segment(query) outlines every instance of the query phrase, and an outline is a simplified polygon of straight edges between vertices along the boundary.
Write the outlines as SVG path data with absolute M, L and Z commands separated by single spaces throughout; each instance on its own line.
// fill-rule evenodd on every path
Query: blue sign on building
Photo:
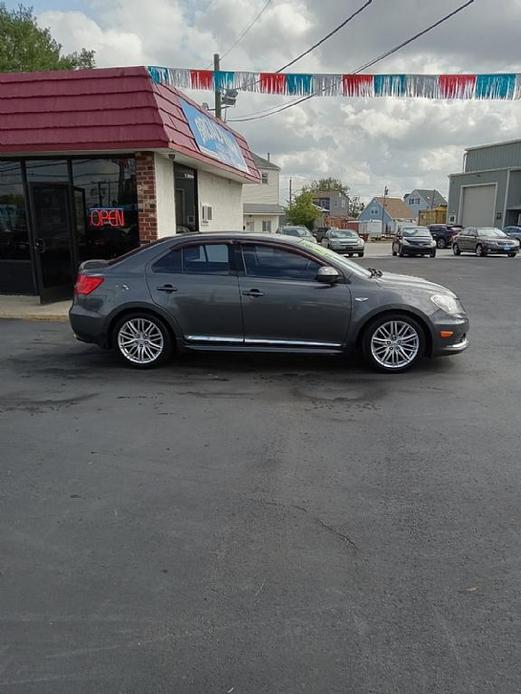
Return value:
M 181 106 L 200 151 L 205 154 L 218 160 L 236 169 L 247 172 L 249 171 L 248 167 L 235 137 L 231 132 L 184 100 L 179 99 Z

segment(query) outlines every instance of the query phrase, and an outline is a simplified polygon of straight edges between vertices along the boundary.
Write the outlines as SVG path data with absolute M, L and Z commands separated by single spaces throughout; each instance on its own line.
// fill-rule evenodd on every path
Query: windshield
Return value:
M 340 265 L 345 271 L 356 275 L 363 278 L 370 278 L 371 274 L 369 271 L 354 262 L 347 259 L 337 253 L 317 244 L 304 240 L 299 244 L 308 251 L 320 256 L 326 261 L 331 263 L 333 266 Z
M 331 230 L 330 235 L 331 238 L 357 238 L 357 234 L 353 231 L 349 230 Z
M 308 229 L 297 227 L 286 227 L 281 230 L 284 235 L 289 235 L 297 237 L 303 237 L 310 236 L 311 234 Z
M 502 231 L 496 228 L 483 228 L 478 230 L 478 237 L 495 238 L 505 238 L 506 234 Z
M 424 227 L 416 227 L 412 228 L 403 229 L 402 233 L 404 237 L 421 237 L 430 236 L 430 232 L 428 228 Z

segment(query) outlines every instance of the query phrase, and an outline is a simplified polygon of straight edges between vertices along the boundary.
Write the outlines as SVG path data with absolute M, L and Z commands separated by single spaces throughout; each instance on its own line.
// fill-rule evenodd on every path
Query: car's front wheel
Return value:
M 136 312 L 125 316 L 118 321 L 114 329 L 113 338 L 113 344 L 116 351 L 126 364 L 135 368 L 145 369 L 154 367 L 163 363 L 171 356 L 173 349 L 173 344 L 171 336 L 167 328 L 159 318 L 149 314 Z
M 359 252 L 358 255 L 359 258 L 364 257 L 364 252 Z
M 434 248 L 430 253 L 430 257 L 434 258 L 435 256 L 436 258 L 436 249 Z
M 509 257 L 513 257 L 515 258 L 517 254 L 518 253 L 509 253 L 509 255 L 508 253 Z
M 477 256 L 480 257 L 485 257 L 487 254 L 486 249 L 480 244 L 478 244 L 475 251 Z
M 412 367 L 425 353 L 426 340 L 423 328 L 415 319 L 407 315 L 396 313 L 398 314 L 388 314 L 372 321 L 363 334 L 362 343 L 363 355 L 370 365 L 379 370 L 391 373 L 402 372 Z
M 457 256 L 461 255 L 461 250 L 458 244 L 454 242 L 453 247 L 453 253 L 456 257 Z
M 444 238 L 438 238 L 437 242 L 436 243 L 438 248 L 442 249 L 446 248 L 446 242 Z

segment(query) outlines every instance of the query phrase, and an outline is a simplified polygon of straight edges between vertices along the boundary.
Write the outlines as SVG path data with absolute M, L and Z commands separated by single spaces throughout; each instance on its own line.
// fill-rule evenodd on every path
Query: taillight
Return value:
M 75 294 L 82 295 L 87 295 L 91 293 L 104 282 L 104 278 L 99 276 L 93 276 L 85 275 L 80 273 L 77 277 L 76 283 L 74 289 Z

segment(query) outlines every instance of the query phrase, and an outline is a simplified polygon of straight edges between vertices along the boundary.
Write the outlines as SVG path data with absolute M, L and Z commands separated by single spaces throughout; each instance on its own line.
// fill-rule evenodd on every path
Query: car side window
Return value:
M 299 253 L 271 246 L 258 244 L 245 244 L 243 248 L 243 253 L 246 275 L 252 277 L 266 278 L 284 280 L 295 280 L 314 281 L 321 263 Z
M 472 237 L 476 237 L 477 235 L 477 233 L 475 229 L 470 229 L 467 231 L 467 235 Z
M 195 244 L 172 250 L 153 264 L 152 269 L 155 272 L 194 274 L 228 275 L 230 270 L 229 248 L 227 244 Z

